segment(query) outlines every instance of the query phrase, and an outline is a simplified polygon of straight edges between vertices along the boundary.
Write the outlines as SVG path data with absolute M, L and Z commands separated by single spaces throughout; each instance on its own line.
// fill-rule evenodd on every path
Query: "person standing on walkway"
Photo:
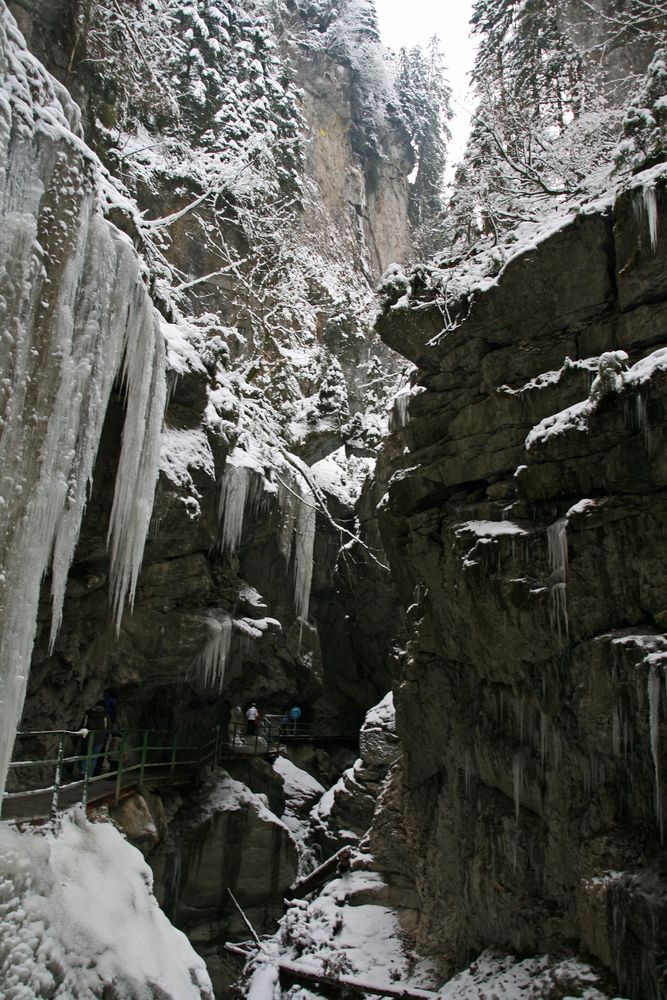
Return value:
M 297 723 L 301 715 L 301 709 L 296 704 L 289 710 L 289 718 L 291 722 L 291 730 L 292 734 L 296 734 Z
M 255 704 L 253 702 L 246 712 L 246 735 L 254 736 L 256 734 L 259 720 L 259 712 Z
M 237 705 L 231 710 L 228 731 L 228 741 L 231 746 L 238 742 L 243 743 L 244 724 L 245 718 L 241 705 Z
M 89 777 L 98 775 L 101 771 L 103 758 L 109 736 L 109 718 L 103 698 L 99 699 L 85 714 L 80 727 L 85 734 L 82 740 L 80 755 L 85 758 L 78 763 L 83 777 L 88 773 Z M 90 733 L 94 733 L 91 747 Z

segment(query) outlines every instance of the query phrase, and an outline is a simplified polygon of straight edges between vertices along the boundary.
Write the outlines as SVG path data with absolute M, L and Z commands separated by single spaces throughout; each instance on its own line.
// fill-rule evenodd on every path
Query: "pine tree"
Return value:
M 611 161 L 619 120 L 618 111 L 607 106 L 595 68 L 573 45 L 564 27 L 558 0 L 475 0 L 471 24 L 480 41 L 473 73 L 478 102 L 463 165 L 458 171 L 443 230 L 450 247 L 459 253 L 469 240 L 494 240 L 521 221 L 534 220 L 575 193 L 584 194 L 587 179 L 602 165 Z
M 285 61 L 277 58 L 268 23 L 260 6 L 249 0 L 241 6 L 231 0 L 191 0 L 186 4 L 177 4 L 176 9 L 180 23 L 180 34 L 187 44 L 187 54 L 178 54 L 174 62 L 174 74 L 186 76 L 187 89 L 183 104 L 189 124 L 201 146 L 226 160 L 238 157 L 242 163 L 248 161 L 267 177 L 273 176 L 278 192 L 298 190 L 303 151 L 300 136 L 303 122 L 298 105 L 298 97 L 286 72 Z
M 638 95 L 631 103 L 623 122 L 623 139 L 616 154 L 617 167 L 637 171 L 664 161 L 667 157 L 667 50 L 659 48 L 650 64 Z
M 409 207 L 411 220 L 415 229 L 420 248 L 428 252 L 430 243 L 429 228 L 442 211 L 443 181 L 448 141 L 451 137 L 448 124 L 452 116 L 450 101 L 452 92 L 448 85 L 443 57 L 440 51 L 438 38 L 434 35 L 424 52 L 419 46 L 410 50 L 401 49 L 398 58 L 396 87 L 402 118 L 411 140 L 416 162 Z

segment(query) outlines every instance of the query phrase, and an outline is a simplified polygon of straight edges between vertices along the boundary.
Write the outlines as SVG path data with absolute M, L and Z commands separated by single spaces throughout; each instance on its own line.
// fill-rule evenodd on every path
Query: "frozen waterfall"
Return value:
M 117 623 L 127 596 L 133 597 L 157 476 L 159 439 L 165 396 L 163 343 L 130 241 L 102 219 L 98 204 L 99 165 L 70 127 L 72 107 L 63 108 L 59 88 L 27 53 L 9 18 L 0 22 L 0 52 L 4 56 L 0 99 L 0 310 L 4 318 L 0 350 L 0 600 L 0 792 L 4 783 L 27 684 L 42 578 L 52 564 L 53 643 L 60 621 L 66 581 L 92 480 L 93 468 L 111 388 L 125 358 L 126 416 L 110 533 L 112 555 L 111 584 Z

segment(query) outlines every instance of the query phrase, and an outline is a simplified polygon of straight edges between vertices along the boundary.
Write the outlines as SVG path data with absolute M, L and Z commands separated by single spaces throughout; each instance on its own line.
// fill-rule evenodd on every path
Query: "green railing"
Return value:
M 38 740 L 48 746 L 43 756 L 14 760 L 9 764 L 11 789 L 5 793 L 0 806 L 0 817 L 4 803 L 21 800 L 43 801 L 50 796 L 49 809 L 41 808 L 36 815 L 55 815 L 61 805 L 68 807 L 79 802 L 86 806 L 91 796 L 112 799 L 117 804 L 124 787 L 144 784 L 150 778 L 170 784 L 192 775 L 209 765 L 217 765 L 224 755 L 263 755 L 275 751 L 284 733 L 274 717 L 262 719 L 256 733 L 247 736 L 245 724 L 231 724 L 227 727 L 217 726 L 204 735 L 152 729 L 105 731 L 50 731 L 18 732 L 17 747 L 27 740 Z M 38 770 L 37 785 L 25 779 L 22 771 Z

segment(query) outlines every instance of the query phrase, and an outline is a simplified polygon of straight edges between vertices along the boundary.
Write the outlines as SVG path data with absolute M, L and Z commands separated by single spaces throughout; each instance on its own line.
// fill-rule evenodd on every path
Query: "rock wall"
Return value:
M 152 858 L 152 866 L 157 874 L 159 901 L 172 921 L 186 933 L 197 950 L 205 959 L 217 995 L 222 996 L 235 976 L 234 964 L 223 950 L 225 940 L 247 938 L 247 927 L 229 896 L 230 890 L 259 934 L 270 931 L 283 912 L 283 896 L 297 874 L 297 851 L 288 829 L 269 809 L 266 797 L 251 792 L 220 769 L 210 771 L 205 782 L 173 818 L 168 839 L 161 851 Z
M 577 946 L 611 968 L 625 997 L 659 1000 L 667 988 L 667 889 L 664 866 L 666 709 L 665 571 L 667 344 L 667 190 L 664 169 L 640 175 L 616 200 L 572 218 L 517 249 L 498 275 L 447 305 L 423 272 L 396 284 L 378 324 L 383 340 L 415 363 L 414 386 L 384 459 L 389 486 L 380 526 L 407 607 L 410 639 L 396 661 L 395 700 L 405 768 L 400 808 L 421 897 L 417 939 L 419 949 L 438 956 L 450 970 L 488 945 L 526 953 Z
M 123 391 L 116 385 L 107 415 L 85 519 L 70 575 L 61 630 L 51 650 L 48 600 L 43 599 L 23 727 L 28 729 L 74 727 L 105 686 L 119 689 L 124 725 L 185 728 L 224 720 L 231 705 L 254 696 L 276 712 L 297 693 L 314 710 L 355 722 L 388 686 L 386 659 L 395 596 L 387 571 L 366 557 L 362 545 L 348 556 L 362 565 L 359 577 L 336 565 L 342 538 L 325 517 L 318 517 L 311 622 L 300 626 L 294 596 L 294 552 L 286 555 L 280 534 L 287 515 L 272 484 L 247 517 L 236 552 L 221 551 L 220 490 L 227 459 L 241 435 L 240 410 L 249 406 L 216 382 L 216 370 L 238 366 L 251 373 L 239 392 L 272 421 L 274 401 L 267 373 L 283 363 L 272 348 L 243 343 L 243 320 L 226 277 L 199 286 L 195 280 L 219 268 L 219 245 L 207 237 L 217 223 L 209 207 L 175 220 L 161 247 L 169 266 L 196 282 L 188 304 L 197 320 L 204 310 L 215 322 L 189 344 L 169 309 L 150 269 L 150 288 L 162 310 L 168 346 L 169 390 L 160 478 L 133 613 L 124 615 L 118 631 L 108 617 L 109 581 L 106 536 L 122 423 Z M 370 302 L 372 285 L 391 252 L 408 247 L 407 180 L 409 151 L 401 134 L 387 135 L 379 182 L 371 186 L 350 138 L 354 118 L 350 70 L 325 51 L 290 49 L 303 99 L 308 138 L 303 207 L 294 222 L 321 258 L 348 272 L 352 299 Z M 17 0 L 11 5 L 37 55 L 71 88 L 86 110 L 84 125 L 88 142 L 100 144 L 100 123 L 92 121 L 87 91 L 96 86 L 95 69 L 79 59 L 85 39 L 75 49 L 72 2 L 51 6 L 35 0 Z M 312 312 L 294 332 L 295 355 L 315 358 L 328 337 L 342 367 L 351 410 L 360 408 L 361 365 L 376 352 L 388 354 L 377 338 L 368 339 L 349 306 L 351 329 L 328 331 L 329 315 L 343 311 L 328 285 L 331 276 L 312 271 Z M 183 180 L 162 176 L 154 184 L 136 184 L 139 207 L 151 216 L 167 216 L 195 197 Z M 306 421 L 302 438 L 287 442 L 298 456 L 311 463 L 342 445 L 341 418 Z M 354 529 L 355 516 L 368 525 L 363 531 L 370 546 L 380 544 L 371 514 L 376 500 L 367 493 L 358 511 L 351 500 L 327 499 L 341 524 Z M 207 650 L 228 618 L 236 622 L 223 679 L 204 676 Z M 147 248 L 131 210 L 113 214 L 143 254 Z M 314 360 L 297 391 L 317 397 L 319 373 Z M 236 323 L 237 334 L 219 350 L 207 345 L 228 335 Z M 212 396 L 217 399 L 213 425 L 209 419 Z M 375 614 L 378 599 L 387 613 Z M 216 240 L 232 239 L 227 231 Z

